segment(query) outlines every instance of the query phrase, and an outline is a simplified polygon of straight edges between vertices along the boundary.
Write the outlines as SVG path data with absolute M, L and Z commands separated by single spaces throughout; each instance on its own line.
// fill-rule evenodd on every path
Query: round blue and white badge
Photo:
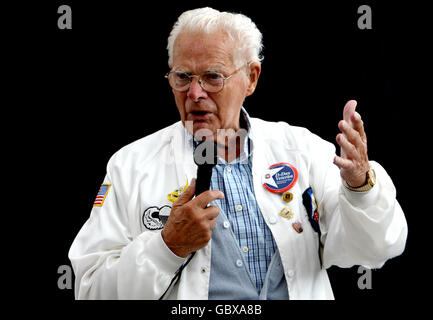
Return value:
M 275 193 L 282 193 L 288 190 L 293 187 L 296 182 L 298 177 L 298 173 L 295 167 L 288 163 L 276 163 L 278 164 L 271 165 L 264 175 L 263 180 L 263 186 L 269 191 Z

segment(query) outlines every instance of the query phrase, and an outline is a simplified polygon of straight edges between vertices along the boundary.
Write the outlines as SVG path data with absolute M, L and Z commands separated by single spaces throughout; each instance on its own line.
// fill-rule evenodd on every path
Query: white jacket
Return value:
M 370 268 L 380 268 L 386 260 L 403 253 L 407 235 L 407 224 L 401 208 L 396 199 L 396 191 L 390 178 L 382 167 L 374 161 L 369 162 L 376 172 L 377 183 L 369 192 L 351 192 L 343 186 L 338 169 L 333 163 L 336 147 L 303 128 L 251 118 L 251 137 L 253 141 L 253 153 L 252 172 L 256 198 L 264 218 L 273 234 L 280 253 L 289 292 L 290 299 L 333 299 L 333 294 L 325 268 L 335 265 L 342 267 L 361 265 Z M 75 295 L 77 299 L 157 299 L 164 293 L 176 271 L 185 260 L 173 254 L 163 241 L 160 230 L 149 230 L 143 225 L 142 216 L 146 209 L 153 206 L 160 208 L 171 204 L 166 196 L 196 176 L 196 166 L 192 157 L 192 148 L 186 141 L 185 130 L 180 121 L 170 126 L 126 146 L 113 155 L 107 166 L 107 172 L 104 183 L 112 184 L 101 207 L 93 207 L 90 217 L 79 232 L 70 249 L 69 255 L 75 274 Z M 199 250 L 184 270 L 180 282 L 166 295 L 170 299 L 207 299 L 210 273 L 212 240 L 206 246 Z M 271 165 L 283 162 L 289 163 L 296 167 L 299 175 L 298 180 L 291 190 L 294 196 L 289 205 L 305 227 L 303 233 L 294 232 L 289 221 L 278 214 L 285 205 L 280 195 L 267 191 L 262 184 L 262 175 Z M 320 268 L 318 253 L 318 237 L 309 224 L 302 201 L 302 192 L 311 185 L 319 208 L 322 237 L 324 269 Z

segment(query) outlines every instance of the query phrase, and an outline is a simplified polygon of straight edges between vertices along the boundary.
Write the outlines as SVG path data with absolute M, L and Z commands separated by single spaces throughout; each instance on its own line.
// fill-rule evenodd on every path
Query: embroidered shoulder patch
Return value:
M 102 207 L 103 204 L 108 193 L 109 189 L 111 186 L 111 184 L 107 184 L 106 183 L 102 184 L 99 190 L 93 205 L 95 207 Z

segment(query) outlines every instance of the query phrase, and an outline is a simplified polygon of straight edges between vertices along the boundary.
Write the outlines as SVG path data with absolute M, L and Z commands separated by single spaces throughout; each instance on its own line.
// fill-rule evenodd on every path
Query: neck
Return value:
M 244 128 L 234 133 L 230 136 L 225 135 L 220 137 L 216 140 L 217 150 L 218 156 L 224 160 L 229 163 L 238 158 L 242 154 L 247 136 L 247 132 Z
M 242 150 L 241 145 L 239 141 L 235 141 L 232 145 L 230 142 L 228 146 L 217 143 L 217 153 L 219 157 L 223 159 L 227 162 L 229 163 L 231 162 L 240 156 Z

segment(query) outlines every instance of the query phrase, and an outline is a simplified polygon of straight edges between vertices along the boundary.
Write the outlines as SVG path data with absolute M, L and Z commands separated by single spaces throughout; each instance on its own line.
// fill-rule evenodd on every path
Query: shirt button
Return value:
M 247 246 L 244 246 L 242 249 L 243 252 L 246 253 L 250 250 L 249 249 Z
M 226 230 L 228 228 L 230 227 L 230 223 L 228 221 L 224 221 L 223 226 Z
M 290 278 L 292 278 L 294 276 L 295 272 L 292 270 L 288 270 L 287 272 L 287 276 Z
M 271 224 L 275 224 L 277 221 L 275 217 L 274 216 L 270 216 L 272 217 L 269 217 L 269 221 Z
M 232 169 L 230 168 L 232 167 L 228 166 L 226 167 L 226 171 L 230 173 Z
M 237 211 L 241 211 L 243 209 L 242 205 L 237 205 L 236 208 Z
M 204 267 L 201 268 L 201 273 L 204 274 L 206 273 L 206 268 Z
M 236 266 L 238 267 L 242 267 L 243 265 L 243 263 L 239 258 L 236 262 Z

